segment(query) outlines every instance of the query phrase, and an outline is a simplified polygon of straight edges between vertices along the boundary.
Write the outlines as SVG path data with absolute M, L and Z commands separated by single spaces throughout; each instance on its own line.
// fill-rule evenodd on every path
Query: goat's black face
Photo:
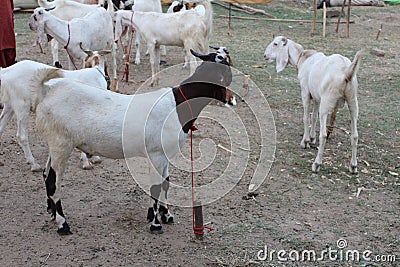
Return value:
M 217 49 L 217 50 L 218 51 L 207 54 L 201 54 L 196 52 L 192 50 L 190 50 L 193 55 L 203 60 L 203 61 L 220 63 L 226 65 L 230 66 L 231 64 L 229 53 L 226 47 L 219 47 L 218 49 L 214 47 L 211 47 Z
M 230 59 L 228 50 L 224 47 L 214 48 L 218 51 L 207 54 L 201 54 L 191 50 L 191 53 L 204 61 L 196 70 L 194 74 L 187 81 L 191 82 L 196 81 L 203 82 L 211 84 L 216 85 L 213 90 L 211 97 L 220 101 L 226 104 L 226 87 L 230 85 L 232 81 L 232 74 L 230 68 Z

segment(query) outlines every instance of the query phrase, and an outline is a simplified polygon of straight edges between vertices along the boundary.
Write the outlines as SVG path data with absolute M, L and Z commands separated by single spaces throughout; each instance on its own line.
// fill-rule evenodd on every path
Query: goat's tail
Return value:
M 37 70 L 33 78 L 32 77 L 32 81 L 34 85 L 33 87 L 43 87 L 45 83 L 51 80 L 52 79 L 61 78 L 64 76 L 63 75 L 60 69 L 53 67 L 49 68 L 42 68 Z
M 34 76 L 31 81 L 32 83 L 31 90 L 31 94 L 32 100 L 31 98 L 32 108 L 34 112 L 35 112 L 37 105 L 40 103 L 47 93 L 49 87 L 45 86 L 45 83 L 53 79 L 60 78 L 64 77 L 60 69 L 56 68 L 43 68 L 38 70 L 37 70 Z
M 46 0 L 38 0 L 38 2 L 39 6 L 44 8 L 47 9 L 51 9 L 55 7 L 56 5 L 55 1 L 51 2 L 50 2 Z
M 351 81 L 358 71 L 362 57 L 365 53 L 364 50 L 361 50 L 357 52 L 351 64 L 345 71 L 346 82 L 347 82 Z

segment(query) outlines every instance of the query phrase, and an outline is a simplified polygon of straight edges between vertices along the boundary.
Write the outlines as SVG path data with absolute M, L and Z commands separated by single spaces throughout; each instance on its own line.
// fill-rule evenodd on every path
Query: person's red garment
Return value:
M 14 28 L 13 7 L 14 9 L 13 0 L 2 1 L 2 3 L 0 10 L 0 61 L 1 67 L 6 67 L 11 65 L 15 63 L 16 51 L 16 42 Z

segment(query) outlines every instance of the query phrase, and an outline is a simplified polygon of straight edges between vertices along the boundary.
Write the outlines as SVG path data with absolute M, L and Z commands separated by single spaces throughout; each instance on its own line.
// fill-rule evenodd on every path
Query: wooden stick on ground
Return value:
M 213 1 L 212 3 L 216 5 L 220 6 L 226 9 L 234 11 L 241 12 L 252 15 L 257 14 L 263 15 L 272 18 L 276 18 L 276 17 L 270 14 L 265 12 L 265 11 L 260 9 L 256 9 L 249 7 L 245 5 L 235 4 L 236 3 L 231 3 L 228 5 L 223 4 L 219 2 Z
M 348 3 L 348 12 L 347 16 L 346 31 L 346 38 L 349 38 L 349 26 L 350 22 L 349 22 L 350 20 L 351 0 L 349 0 Z
M 253 20 L 260 21 L 265 21 L 284 22 L 296 22 L 309 23 L 313 23 L 313 20 L 309 20 L 293 19 L 284 19 L 260 18 L 246 17 L 240 16 L 232 16 L 233 19 Z M 229 17 L 226 15 L 220 15 L 220 17 L 227 18 Z M 317 19 L 316 23 L 321 23 L 324 21 L 318 20 Z M 331 22 L 327 21 L 326 24 L 335 23 L 337 22 Z M 354 21 L 350 21 L 350 23 L 354 23 Z M 348 22 L 344 22 L 342 23 L 346 23 Z
M 313 36 L 314 34 L 316 21 L 317 15 L 317 0 L 314 0 L 314 8 L 313 6 L 314 12 L 314 16 L 312 24 L 311 35 Z
M 231 35 L 231 12 L 232 6 L 230 2 L 229 7 L 229 15 L 228 26 L 228 30 L 227 32 L 230 37 Z
M 383 24 L 381 24 L 379 29 L 377 33 L 376 39 L 377 41 L 379 37 L 383 27 Z
M 325 39 L 326 35 L 326 14 L 327 10 L 326 3 L 324 0 L 323 5 L 323 36 Z
M 232 4 L 232 5 L 240 9 L 242 9 L 249 12 L 249 14 L 259 14 L 267 16 L 271 18 L 276 18 L 276 17 L 272 15 L 265 12 L 264 10 L 260 9 L 253 8 L 243 4 L 233 3 Z
M 340 13 L 338 19 L 336 30 L 336 33 L 338 33 L 340 21 L 341 21 L 341 17 L 343 16 L 345 4 L 346 4 L 346 0 L 344 0 L 342 4 Z

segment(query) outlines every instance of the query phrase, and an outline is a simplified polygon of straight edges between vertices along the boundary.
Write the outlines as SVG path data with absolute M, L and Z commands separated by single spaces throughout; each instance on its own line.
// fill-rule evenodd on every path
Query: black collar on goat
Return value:
M 226 103 L 226 88 L 232 83 L 232 75 L 230 65 L 227 60 L 227 53 L 220 53 L 219 51 L 207 54 L 200 54 L 191 50 L 191 53 L 204 61 L 197 67 L 193 75 L 182 82 L 179 87 L 173 88 L 173 91 L 176 103 L 178 116 L 184 132 L 188 133 L 197 117 L 205 106 L 210 103 L 211 100 L 215 99 L 224 103 Z

